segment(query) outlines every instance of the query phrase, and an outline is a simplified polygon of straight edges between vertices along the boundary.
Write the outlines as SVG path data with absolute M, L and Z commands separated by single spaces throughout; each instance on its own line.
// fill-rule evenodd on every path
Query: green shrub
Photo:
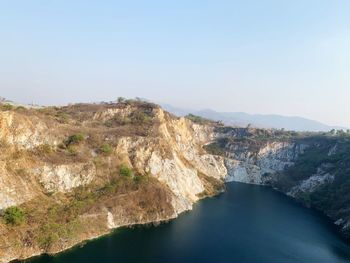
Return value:
M 69 145 L 71 146 L 68 146 L 67 150 L 69 155 L 74 155 L 72 156 L 77 155 L 78 151 L 75 146 Z
M 75 134 L 68 137 L 66 141 L 66 145 L 68 146 L 73 144 L 77 144 L 83 141 L 84 141 L 85 137 L 85 135 L 81 133 L 77 133 L 79 134 Z
M 8 104 L 3 104 L 1 105 L 1 109 L 5 111 L 13 110 L 14 108 L 14 106 L 10 104 L 6 103 Z
M 23 211 L 23 210 L 16 206 L 11 206 L 13 207 L 8 207 L 5 211 L 3 216 L 5 220 L 6 224 L 14 225 L 18 225 L 24 222 L 25 218 L 25 214 Z
M 138 112 L 134 112 L 131 117 L 131 122 L 140 124 L 145 123 L 150 123 L 152 120 L 152 116 L 148 113 L 147 113 L 140 111 L 136 111 Z
M 214 142 L 210 144 L 204 146 L 204 149 L 209 153 L 214 155 L 225 156 L 226 152 L 225 151 L 225 146 L 223 146 L 219 143 L 218 142 Z
M 207 124 L 214 123 L 214 121 L 206 118 L 201 117 L 196 115 L 190 114 L 186 115 L 185 118 L 186 118 L 194 122 L 194 123 L 203 124 Z
M 66 113 L 62 112 L 60 112 L 56 114 L 56 118 L 58 122 L 63 123 L 68 123 L 69 121 L 70 116 Z
M 119 171 L 121 176 L 127 177 L 131 177 L 133 176 L 133 172 L 131 168 L 126 165 L 122 164 L 124 165 L 121 165 Z
M 145 183 L 149 181 L 149 174 L 145 174 L 147 175 L 138 175 L 134 176 L 133 180 L 135 180 L 133 181 L 139 184 L 144 183 Z
M 107 155 L 111 154 L 113 149 L 112 148 L 108 143 L 104 143 L 101 147 L 100 150 L 103 154 Z
M 117 100 L 118 103 L 123 103 L 127 100 L 123 97 L 118 97 Z
M 109 127 L 113 127 L 113 121 L 111 120 L 107 120 L 104 124 L 105 126 L 111 128 Z
M 125 116 L 126 117 L 116 116 L 110 119 L 103 123 L 107 127 L 112 127 L 122 125 L 126 125 L 139 122 L 133 116 L 132 118 Z M 143 117 L 142 119 L 144 119 Z
M 51 222 L 48 222 L 42 226 L 40 230 L 40 234 L 38 237 L 38 239 L 39 247 L 46 250 L 48 249 L 55 243 L 59 240 L 59 234 L 61 231 L 62 226 L 59 224 Z
M 113 178 L 108 182 L 100 189 L 100 193 L 103 195 L 114 193 L 118 190 L 118 188 L 120 185 L 120 180 L 117 179 L 117 178 Z
M 59 241 L 62 240 L 68 240 L 74 238 L 81 229 L 82 225 L 80 220 L 76 218 L 76 219 L 69 218 L 67 222 L 56 222 L 51 219 L 53 218 L 48 218 L 46 223 L 41 226 L 40 229 L 39 235 L 36 237 L 39 247 L 47 251 Z
M 18 111 L 24 111 L 27 109 L 25 107 L 21 106 L 17 106 L 15 110 Z

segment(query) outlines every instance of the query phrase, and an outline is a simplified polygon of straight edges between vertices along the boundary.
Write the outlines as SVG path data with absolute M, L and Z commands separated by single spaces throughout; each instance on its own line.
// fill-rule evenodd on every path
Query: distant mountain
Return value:
M 271 128 L 291 130 L 300 131 L 311 131 L 315 132 L 320 131 L 328 131 L 332 129 L 347 129 L 346 127 L 332 126 L 327 125 L 323 123 L 313 120 L 301 117 L 295 116 L 285 116 L 272 114 L 268 115 L 258 114 L 250 114 L 242 112 L 218 112 L 210 109 L 198 110 L 183 109 L 179 108 L 166 104 L 160 104 L 164 109 L 178 116 L 184 116 L 190 113 L 217 121 L 223 121 L 227 125 L 244 127 L 250 124 L 255 127 L 264 128 Z
M 184 116 L 190 113 L 198 112 L 195 110 L 189 109 L 185 109 L 172 106 L 172 105 L 161 103 L 155 102 L 158 104 L 165 110 L 177 116 Z M 145 100 L 148 101 L 150 100 Z

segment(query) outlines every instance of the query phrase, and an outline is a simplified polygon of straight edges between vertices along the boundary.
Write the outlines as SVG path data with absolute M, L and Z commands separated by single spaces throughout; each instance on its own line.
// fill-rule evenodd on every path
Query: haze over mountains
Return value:
M 220 112 L 210 109 L 197 110 L 182 108 L 163 103 L 158 103 L 162 108 L 169 112 L 178 116 L 184 116 L 188 114 L 192 114 L 217 121 L 221 121 L 226 125 L 232 126 L 245 127 L 248 125 L 259 128 L 270 128 L 290 130 L 298 131 L 325 132 L 334 129 L 338 130 L 342 129 L 346 131 L 349 127 L 335 126 L 328 125 L 318 121 L 296 116 L 286 116 L 275 114 L 250 114 L 243 112 Z M 7 103 L 18 106 L 35 107 L 41 107 L 38 105 L 30 105 L 18 103 L 0 96 L 0 103 Z M 142 98 L 142 100 L 150 102 L 150 100 Z
M 314 132 L 323 131 L 329 131 L 333 129 L 347 129 L 346 127 L 334 126 L 329 125 L 313 120 L 301 117 L 295 116 L 285 116 L 274 114 L 250 114 L 242 112 L 218 112 L 211 109 L 195 110 L 186 109 L 175 107 L 171 105 L 161 103 L 161 106 L 166 110 L 176 115 L 180 116 L 184 116 L 190 113 L 217 121 L 223 121 L 225 125 L 238 126 L 244 127 L 250 124 L 255 127 L 264 128 L 271 128 L 291 130 L 300 131 L 310 131 Z

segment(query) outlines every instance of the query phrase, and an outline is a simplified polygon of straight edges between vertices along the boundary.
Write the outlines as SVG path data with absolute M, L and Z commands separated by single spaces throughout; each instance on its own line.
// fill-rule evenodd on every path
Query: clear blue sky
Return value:
M 350 126 L 350 1 L 346 0 L 273 0 L 208 1 L 202 0 L 148 1 L 29 0 L 0 0 L 0 95 L 19 102 L 46 104 L 63 104 L 71 102 L 113 100 L 119 96 L 130 97 L 138 96 L 187 108 L 210 108 L 221 111 L 243 111 L 251 113 L 269 113 L 304 116 L 331 124 Z

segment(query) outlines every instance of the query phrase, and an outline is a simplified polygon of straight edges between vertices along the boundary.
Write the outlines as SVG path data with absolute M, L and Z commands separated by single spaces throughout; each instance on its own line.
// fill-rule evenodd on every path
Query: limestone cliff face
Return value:
M 337 143 L 324 147 L 317 141 L 313 143 L 303 140 L 288 140 L 267 130 L 252 130 L 243 128 L 221 127 L 211 124 L 197 124 L 185 118 L 178 118 L 164 111 L 158 106 L 138 101 L 131 101 L 114 104 L 84 104 L 36 109 L 0 110 L 0 262 L 26 258 L 43 253 L 58 253 L 83 241 L 109 233 L 114 228 L 138 224 L 157 223 L 175 218 L 184 211 L 191 210 L 195 202 L 201 198 L 221 192 L 225 181 L 270 185 L 299 200 L 306 194 L 313 193 L 336 180 L 333 163 L 321 162 L 315 164 L 314 171 L 301 178 L 291 178 L 284 173 L 294 167 L 309 148 L 324 150 L 327 157 L 336 159 L 347 151 L 341 153 L 342 145 Z M 26 214 L 25 224 L 9 225 L 2 216 L 5 209 L 12 206 L 19 206 Z M 340 214 L 330 215 L 344 230 L 350 230 L 350 215 L 344 207 Z M 206 147 L 217 141 L 219 146 L 215 154 Z M 127 167 L 126 177 L 122 173 L 120 167 Z M 278 184 L 284 180 L 288 182 L 282 187 Z M 346 167 L 350 163 L 345 160 L 341 164 Z
M 282 141 L 267 141 L 252 149 L 249 145 L 243 146 L 240 144 L 232 144 L 227 146 L 227 156 L 225 162 L 228 174 L 226 181 L 231 181 L 254 184 L 265 185 L 270 185 L 274 186 L 274 183 L 279 180 L 278 175 L 284 173 L 288 168 L 292 168 L 300 156 L 311 146 L 305 142 Z M 313 192 L 321 186 L 325 184 L 330 183 L 334 180 L 334 175 L 326 171 L 329 165 L 326 163 L 321 163 L 314 174 L 309 174 L 309 176 L 296 182 L 293 186 L 283 190 L 286 194 L 296 199 L 300 194 Z M 330 149 L 330 153 L 335 153 L 335 145 Z
M 123 153 L 127 159 L 125 161 L 133 165 L 135 169 L 144 173 L 149 173 L 158 180 L 166 185 L 173 192 L 172 203 L 174 210 L 174 217 L 184 211 L 192 209 L 192 204 L 199 199 L 199 195 L 206 191 L 205 183 L 201 178 L 200 174 L 215 178 L 220 181 L 224 181 L 227 171 L 222 157 L 207 154 L 203 151 L 202 146 L 213 138 L 212 128 L 195 124 L 184 118 L 166 120 L 164 110 L 158 109 L 155 113 L 157 120 L 160 124 L 158 128 L 159 136 L 156 141 L 150 141 L 146 138 L 141 138 L 135 141 L 131 138 L 125 137 L 121 138 L 118 143 L 117 151 Z M 131 158 L 129 153 L 133 153 Z
M 18 258 L 25 258 L 45 252 L 54 253 L 70 247 L 86 239 L 90 239 L 109 232 L 112 228 L 131 225 L 158 222 L 175 218 L 178 214 L 191 209 L 194 203 L 204 196 L 216 193 L 223 184 L 227 173 L 223 157 L 211 155 L 201 148 L 214 138 L 213 127 L 196 124 L 186 119 L 172 116 L 160 108 L 136 103 L 135 105 L 99 106 L 94 105 L 82 106 L 78 109 L 70 107 L 42 113 L 35 109 L 19 111 L 0 111 L 0 211 L 12 206 L 19 206 L 28 211 L 46 199 L 44 207 L 51 205 L 58 207 L 71 207 L 71 200 L 81 188 L 88 193 L 94 193 L 92 203 L 88 203 L 89 209 L 84 209 L 71 219 L 74 224 L 79 223 L 76 233 L 68 238 L 64 234 L 56 235 L 54 244 L 46 244 L 41 236 L 42 226 L 30 221 L 33 215 L 29 214 L 26 225 L 14 226 L 19 230 L 11 233 L 13 226 L 7 226 L 3 220 L 0 221 L 0 262 L 6 262 Z M 122 184 L 111 185 L 117 190 L 114 196 L 109 192 L 106 196 L 102 194 L 113 181 L 118 168 L 122 163 L 133 169 L 135 178 L 151 178 L 145 183 L 132 183 L 122 178 L 116 177 Z M 69 136 L 81 131 L 85 134 L 85 142 L 70 145 Z M 111 153 L 105 154 L 98 148 L 104 144 L 110 144 Z M 69 115 L 70 119 L 60 122 L 63 114 Z M 62 228 L 70 229 L 72 224 L 69 220 Z
M 1 173 L 0 182 L 0 209 L 3 209 L 12 206 L 20 204 L 37 196 L 36 187 L 32 185 L 32 180 L 27 178 L 23 178 L 22 176 L 17 173 L 13 173 L 9 172 L 7 168 L 8 164 L 2 160 L 0 163 L 0 175 Z
M 267 142 L 260 145 L 258 149 L 251 150 L 248 148 L 237 145 L 231 145 L 228 149 L 228 156 L 225 160 L 225 163 L 228 170 L 228 174 L 227 181 L 233 181 L 256 184 L 265 184 L 271 181 L 276 173 L 280 172 L 293 165 L 300 154 L 302 154 L 307 147 L 307 145 L 294 143 L 295 142 Z
M 82 186 L 89 185 L 93 180 L 96 174 L 94 165 L 91 161 L 90 163 L 67 164 L 61 165 L 44 165 L 38 168 L 34 168 L 31 172 L 38 178 L 39 182 L 44 188 L 45 192 L 49 193 L 68 192 L 77 187 Z
M 44 122 L 36 116 L 28 116 L 11 111 L 0 111 L 0 140 L 2 144 L 6 144 L 23 149 L 31 149 L 35 147 L 46 143 L 56 145 L 60 139 L 60 136 L 50 126 L 51 122 Z
M 232 181 L 270 186 L 297 200 L 306 206 L 315 208 L 328 216 L 338 226 L 341 233 L 346 237 L 350 238 L 350 214 L 348 193 L 350 180 L 348 175 L 350 162 L 349 154 L 350 148 L 350 142 L 348 136 L 331 136 L 327 134 L 292 134 L 287 132 L 225 127 L 220 132 L 216 133 L 216 142 L 211 144 L 208 149 L 225 157 L 225 164 L 228 172 L 227 181 Z
M 11 111 L 0 111 L 0 144 L 1 148 L 0 157 L 0 209 L 3 209 L 7 207 L 20 204 L 26 201 L 30 200 L 38 195 L 38 188 L 37 181 L 34 177 L 30 176 L 30 169 L 37 167 L 37 162 L 24 156 L 25 150 L 30 150 L 40 145 L 48 144 L 56 145 L 61 138 L 51 128 L 48 123 L 43 122 L 38 118 L 34 116 L 27 116 Z

